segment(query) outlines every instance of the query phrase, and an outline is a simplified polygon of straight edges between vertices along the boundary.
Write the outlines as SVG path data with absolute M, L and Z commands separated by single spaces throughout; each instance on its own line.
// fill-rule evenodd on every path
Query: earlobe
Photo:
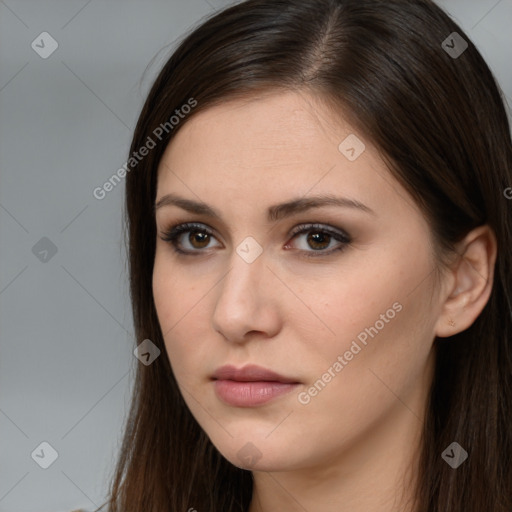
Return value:
M 480 226 L 469 233 L 458 245 L 458 251 L 460 255 L 451 271 L 452 284 L 451 289 L 446 297 L 442 306 L 442 310 L 437 322 L 435 331 L 436 337 L 448 337 L 463 331 L 473 324 L 484 308 L 490 296 L 492 288 L 497 251 L 497 244 L 495 234 L 489 226 Z

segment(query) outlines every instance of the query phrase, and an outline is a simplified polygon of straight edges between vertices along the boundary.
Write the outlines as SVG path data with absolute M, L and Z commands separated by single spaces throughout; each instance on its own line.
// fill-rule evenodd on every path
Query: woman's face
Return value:
M 429 227 L 410 196 L 392 177 L 378 153 L 366 138 L 309 95 L 289 92 L 263 96 L 247 101 L 236 100 L 198 113 L 177 134 L 160 161 L 156 199 L 157 244 L 153 278 L 154 299 L 171 366 L 188 408 L 219 451 L 236 466 L 260 470 L 285 470 L 319 466 L 355 453 L 360 461 L 390 435 L 404 439 L 411 434 L 411 425 L 419 429 L 433 365 L 433 340 L 441 308 L 438 289 L 434 284 L 434 260 Z M 183 253 L 178 254 L 163 233 L 182 223 L 195 223 L 174 240 Z M 226 364 L 240 371 L 253 364 L 282 377 L 256 371 L 217 373 Z M 194 213 L 190 205 L 203 202 L 214 215 L 203 206 Z M 340 203 L 320 203 L 329 196 Z

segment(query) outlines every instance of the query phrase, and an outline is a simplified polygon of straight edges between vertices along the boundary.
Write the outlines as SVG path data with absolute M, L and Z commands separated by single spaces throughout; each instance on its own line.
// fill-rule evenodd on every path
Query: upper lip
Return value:
M 271 382 L 294 383 L 299 382 L 295 379 L 286 377 L 275 372 L 259 366 L 253 365 L 249 365 L 239 368 L 230 365 L 226 365 L 217 369 L 211 377 L 215 380 L 230 380 L 244 382 L 266 381 Z

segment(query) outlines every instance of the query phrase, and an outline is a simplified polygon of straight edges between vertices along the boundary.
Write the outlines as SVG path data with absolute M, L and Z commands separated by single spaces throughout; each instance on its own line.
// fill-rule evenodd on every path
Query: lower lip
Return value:
M 227 380 L 215 380 L 214 385 L 217 396 L 226 403 L 233 406 L 244 407 L 252 407 L 264 404 L 280 396 L 289 392 L 298 386 L 298 384 L 277 382 L 257 381 L 259 382 L 246 382 Z

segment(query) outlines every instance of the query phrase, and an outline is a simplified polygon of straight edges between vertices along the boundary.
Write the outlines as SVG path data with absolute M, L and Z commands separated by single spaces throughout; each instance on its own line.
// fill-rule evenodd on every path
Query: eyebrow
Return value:
M 281 219 L 312 209 L 327 206 L 335 206 L 356 209 L 369 214 L 376 216 L 376 213 L 370 208 L 364 204 L 356 200 L 348 198 L 329 195 L 320 195 L 311 197 L 294 199 L 287 202 L 271 206 L 267 210 L 267 218 L 269 222 L 275 222 Z M 218 220 L 222 220 L 220 213 L 208 204 L 180 197 L 174 194 L 166 194 L 154 204 L 154 211 L 163 207 L 173 205 L 195 214 L 208 216 Z

